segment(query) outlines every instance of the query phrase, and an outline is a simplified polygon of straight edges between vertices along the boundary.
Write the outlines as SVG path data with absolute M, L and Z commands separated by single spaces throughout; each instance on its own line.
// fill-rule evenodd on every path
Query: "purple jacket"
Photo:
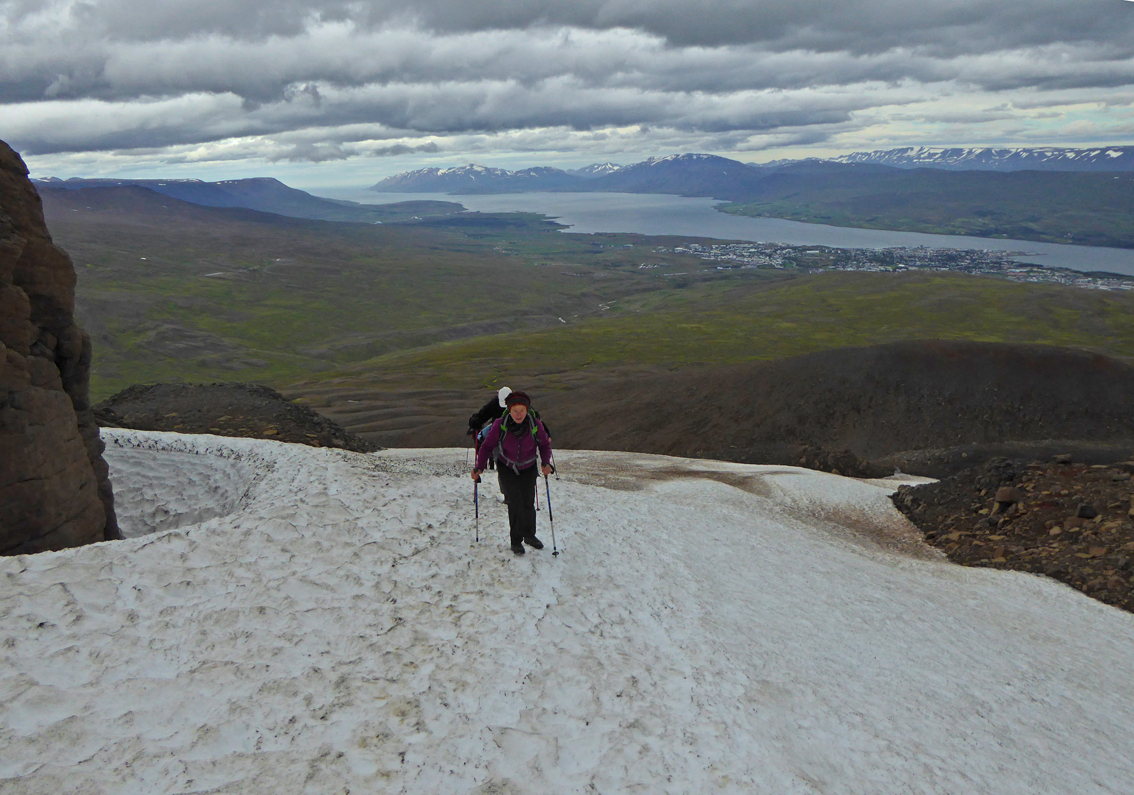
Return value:
M 529 415 L 530 419 L 536 423 L 537 432 L 534 436 L 528 429 L 519 437 L 502 429 L 502 424 L 506 418 L 497 419 L 489 429 L 479 449 L 475 468 L 482 471 L 486 469 L 490 456 L 496 458 L 498 465 L 505 465 L 517 470 L 525 469 L 536 463 L 537 449 L 542 465 L 549 465 L 551 456 L 551 447 L 550 440 L 541 422 Z M 500 455 L 496 453 L 500 446 Z

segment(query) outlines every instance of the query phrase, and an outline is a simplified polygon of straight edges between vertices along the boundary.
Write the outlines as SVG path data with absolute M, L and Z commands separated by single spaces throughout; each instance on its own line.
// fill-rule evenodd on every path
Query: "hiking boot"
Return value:
M 516 543 L 511 545 L 511 551 L 517 555 L 522 555 L 526 552 L 522 544 L 523 543 Z
M 544 548 L 544 544 L 534 535 L 524 539 L 524 542 L 533 548 L 538 550 Z

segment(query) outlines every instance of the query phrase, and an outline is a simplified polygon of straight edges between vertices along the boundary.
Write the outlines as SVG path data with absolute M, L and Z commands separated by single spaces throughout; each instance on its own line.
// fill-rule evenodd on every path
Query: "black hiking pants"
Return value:
M 517 473 L 509 466 L 501 464 L 497 467 L 499 486 L 508 508 L 510 539 L 512 545 L 520 544 L 526 538 L 534 538 L 536 531 L 535 491 L 539 470 L 538 466 L 534 465 Z

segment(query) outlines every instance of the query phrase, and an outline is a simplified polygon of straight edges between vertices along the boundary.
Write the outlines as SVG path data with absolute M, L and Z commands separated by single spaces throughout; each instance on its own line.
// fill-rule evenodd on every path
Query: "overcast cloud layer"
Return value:
M 270 163 L 337 163 L 378 176 L 430 163 L 450 165 L 471 160 L 504 165 L 576 164 L 687 151 L 711 152 L 751 160 L 919 145 L 1087 146 L 1134 143 L 1134 3 L 1123 0 L 940 0 L 936 2 L 799 0 L 585 0 L 568 3 L 518 0 L 429 0 L 407 3 L 325 0 L 53 0 L 0 0 L 0 136 L 22 152 L 35 172 L 69 175 L 177 169 L 271 170 Z

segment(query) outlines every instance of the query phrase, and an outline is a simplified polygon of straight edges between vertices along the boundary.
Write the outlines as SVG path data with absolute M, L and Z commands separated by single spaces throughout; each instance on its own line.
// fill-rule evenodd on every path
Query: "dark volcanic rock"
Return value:
M 891 473 L 880 470 L 876 465 L 863 461 L 848 450 L 832 451 L 812 446 L 807 446 L 803 450 L 796 464 L 809 469 L 858 478 L 870 478 L 881 477 Z
M 1134 564 L 1134 510 L 1131 505 L 1131 479 L 1120 467 L 1077 463 L 1007 461 L 997 458 L 980 467 L 969 469 L 932 484 L 902 487 L 891 497 L 896 507 L 922 531 L 927 541 L 945 552 L 952 561 L 965 565 L 1025 571 L 1052 577 L 1103 602 L 1134 612 Z M 1001 508 L 1008 489 L 1019 500 Z
M 103 448 L 89 402 L 90 339 L 73 320 L 75 273 L 69 255 L 53 244 L 44 221 L 41 204 L 20 156 L 0 141 L 0 554 L 19 554 L 66 548 L 119 537 Z
M 96 416 L 102 426 L 187 433 L 208 433 L 225 436 L 261 438 L 362 452 L 370 452 L 381 448 L 347 431 L 308 407 L 291 402 L 270 387 L 241 383 L 217 383 L 208 385 L 176 384 L 133 385 L 94 407 Z

